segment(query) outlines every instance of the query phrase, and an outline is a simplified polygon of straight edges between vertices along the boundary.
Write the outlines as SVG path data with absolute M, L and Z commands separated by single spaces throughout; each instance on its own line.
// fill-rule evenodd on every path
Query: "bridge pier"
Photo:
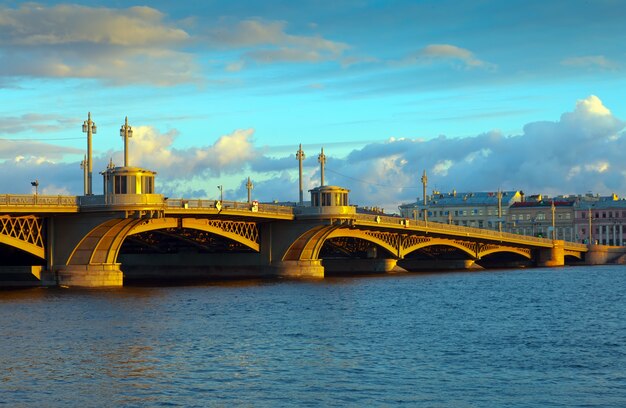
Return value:
M 565 241 L 561 240 L 554 240 L 552 248 L 538 249 L 537 252 L 537 266 L 542 267 L 550 267 L 565 266 L 565 248 L 564 250 Z
M 400 266 L 410 271 L 435 271 L 458 270 L 483 269 L 482 267 L 477 264 L 475 260 L 471 259 L 450 260 L 446 259 L 434 259 L 430 260 L 420 259 L 408 259 L 406 258 L 399 261 Z
M 357 274 L 375 274 L 398 273 L 408 272 L 407 270 L 397 265 L 398 261 L 397 259 L 323 259 L 322 263 L 324 267 L 326 275 Z
M 325 270 L 321 260 L 315 259 L 317 260 L 291 260 L 275 262 L 270 266 L 271 274 L 276 276 L 288 278 L 299 278 L 320 279 L 325 277 Z
M 123 287 L 123 274 L 118 263 L 113 264 L 65 265 L 55 268 L 57 283 L 60 286 L 88 288 Z

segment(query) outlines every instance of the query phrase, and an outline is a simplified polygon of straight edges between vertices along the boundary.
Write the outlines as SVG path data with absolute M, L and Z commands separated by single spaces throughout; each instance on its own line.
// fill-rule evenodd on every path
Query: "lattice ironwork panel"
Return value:
M 366 253 L 371 248 L 376 246 L 373 243 L 362 239 L 351 237 L 337 237 L 328 239 L 325 243 L 331 245 L 338 250 L 347 254 L 351 254 Z
M 42 248 L 44 247 L 43 224 L 43 219 L 33 216 L 16 217 L 4 216 L 0 216 L 0 234 L 26 242 Z
M 364 233 L 386 243 L 387 244 L 397 249 L 401 238 L 400 234 L 381 231 L 372 231 L 366 230 Z
M 404 238 L 403 243 L 403 247 L 404 249 L 408 248 L 424 243 L 430 242 L 433 238 L 423 236 L 415 235 L 409 235 Z
M 230 239 L 218 236 L 212 233 L 197 230 L 187 229 L 168 228 L 154 231 L 150 231 L 132 235 L 128 237 L 123 246 L 121 251 L 123 254 L 140 253 L 175 253 L 192 248 L 196 248 L 198 252 L 202 253 L 229 252 L 251 252 L 253 250 L 246 246 Z
M 454 240 L 454 241 L 456 244 L 464 247 L 467 248 L 475 254 L 478 252 L 478 246 L 479 244 L 475 242 L 471 242 L 458 240 Z
M 496 249 L 499 249 L 503 247 L 501 245 L 489 244 L 483 244 L 479 246 L 479 252 L 484 252 Z
M 259 233 L 258 228 L 256 223 L 252 222 L 233 221 L 219 220 L 207 220 L 207 225 L 220 229 L 225 232 L 233 234 L 238 235 L 246 239 L 254 242 L 259 243 Z

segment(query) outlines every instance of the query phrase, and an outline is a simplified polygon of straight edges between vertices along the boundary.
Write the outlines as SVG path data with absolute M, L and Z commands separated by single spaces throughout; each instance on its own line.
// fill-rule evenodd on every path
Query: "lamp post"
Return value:
M 132 132 L 132 127 L 128 125 L 128 119 L 126 116 L 124 125 L 121 126 L 120 131 L 120 136 L 124 138 L 124 167 L 128 167 L 129 165 L 128 154 L 128 139 L 132 137 L 133 131 Z
M 323 148 L 321 148 L 321 152 L 318 156 L 318 162 L 320 163 L 321 169 L 321 186 L 324 186 L 324 168 L 326 161 L 326 157 L 324 154 Z
M 220 202 L 223 202 L 223 185 L 218 185 L 217 188 L 219 189 L 220 193 Z
M 587 217 L 589 220 L 589 245 L 591 245 L 592 244 L 591 240 L 593 239 L 593 236 L 591 232 L 591 207 L 589 207 L 589 209 L 587 211 Z
M 423 200 L 424 208 L 423 213 L 424 221 L 427 221 L 428 217 L 427 204 L 427 194 L 426 194 L 428 178 L 425 169 L 421 178 L 421 181 L 423 185 Z
M 92 135 L 97 133 L 97 128 L 95 122 L 92 122 L 90 112 L 88 112 L 88 119 L 83 123 L 82 128 L 83 133 L 87 133 L 87 156 L 86 160 L 87 170 L 87 184 L 86 195 L 92 195 L 92 172 L 93 168 L 92 163 Z
M 499 188 L 497 193 L 498 207 L 498 229 L 501 234 L 502 231 L 502 194 L 500 189 Z
M 251 181 L 249 176 L 246 184 L 247 192 L 247 201 L 249 205 L 251 202 L 251 191 L 253 188 L 254 187 L 252 182 Z M 221 189 L 220 190 L 221 192 Z
M 88 164 L 86 155 L 85 154 L 84 160 L 81 161 L 80 166 L 83 171 L 84 185 L 84 195 L 87 195 L 88 191 Z
M 38 194 L 38 189 L 39 183 L 37 179 L 35 181 L 31 182 L 31 186 L 35 187 L 35 196 L 39 195 Z
M 556 221 L 555 212 L 556 210 L 554 201 L 553 199 L 551 204 L 552 222 L 552 239 L 555 240 L 556 240 L 556 224 L 555 219 Z
M 300 143 L 298 151 L 296 153 L 296 159 L 298 160 L 299 164 L 299 203 L 302 207 L 303 203 L 303 161 L 306 157 L 305 154 L 302 149 L 302 145 Z

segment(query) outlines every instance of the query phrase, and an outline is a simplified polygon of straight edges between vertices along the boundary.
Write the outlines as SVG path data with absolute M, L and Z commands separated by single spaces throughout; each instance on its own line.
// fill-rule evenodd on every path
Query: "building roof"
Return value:
M 443 207 L 454 206 L 470 206 L 489 205 L 498 206 L 498 196 L 497 192 L 474 192 L 458 193 L 454 192 L 452 193 L 433 193 L 428 199 L 428 206 L 439 206 Z M 520 197 L 519 191 L 503 191 L 501 200 L 502 206 L 508 206 Z M 423 202 L 417 201 L 416 203 L 404 204 L 399 207 L 401 208 L 424 207 Z
M 609 200 L 589 201 L 585 201 L 579 202 L 577 206 L 577 210 L 582 210 L 586 211 L 590 208 L 593 210 L 617 209 L 622 209 L 626 208 L 626 199 L 621 199 L 619 200 Z
M 551 207 L 554 202 L 554 207 L 571 207 L 575 205 L 575 201 L 559 201 L 543 200 L 541 201 L 533 201 L 517 202 L 511 205 L 511 209 L 516 208 L 522 208 L 543 207 Z

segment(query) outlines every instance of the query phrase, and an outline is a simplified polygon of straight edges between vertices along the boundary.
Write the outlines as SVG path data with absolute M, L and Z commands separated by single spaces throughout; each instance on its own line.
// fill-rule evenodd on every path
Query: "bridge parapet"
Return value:
M 553 247 L 554 243 L 552 239 L 529 236 L 472 227 L 468 227 L 442 223 L 426 221 L 408 219 L 397 217 L 368 214 L 356 214 L 355 220 L 358 224 L 370 226 L 384 227 L 388 226 L 395 229 L 402 228 L 434 233 L 448 234 L 493 240 L 521 243 L 526 243 L 535 246 Z M 586 252 L 587 250 L 587 245 L 578 243 L 568 242 L 564 242 L 565 249 Z
M 274 204 L 269 204 L 261 203 L 255 204 L 247 202 L 227 201 L 195 199 L 171 198 L 165 199 L 165 207 L 169 210 L 191 210 L 190 213 L 205 210 L 232 212 L 233 211 L 240 211 L 248 214 L 252 213 L 275 214 L 285 216 L 293 216 L 294 211 L 294 207 Z
M 72 209 L 77 210 L 79 204 L 77 196 L 49 195 L 26 195 L 4 194 L 0 196 L 0 209 L 9 209 L 30 208 L 34 207 L 41 208 L 48 207 Z
M 294 214 L 299 218 L 345 218 L 354 219 L 356 212 L 356 208 L 352 206 L 319 206 L 317 207 L 294 207 Z

